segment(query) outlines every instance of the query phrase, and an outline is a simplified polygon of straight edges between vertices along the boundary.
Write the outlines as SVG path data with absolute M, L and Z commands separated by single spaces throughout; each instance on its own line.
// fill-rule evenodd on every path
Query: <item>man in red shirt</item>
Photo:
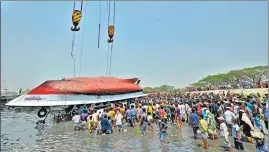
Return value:
M 161 107 L 158 111 L 159 115 L 163 120 L 165 113 L 165 111 L 163 110 L 163 106 L 161 106 Z
M 198 101 L 195 105 L 195 106 L 197 110 L 197 113 L 201 108 L 200 101 L 199 103 Z

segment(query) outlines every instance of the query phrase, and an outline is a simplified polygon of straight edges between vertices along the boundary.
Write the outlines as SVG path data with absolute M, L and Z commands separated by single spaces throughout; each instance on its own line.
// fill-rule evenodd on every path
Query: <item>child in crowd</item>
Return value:
M 74 112 L 74 115 L 72 119 L 74 122 L 74 130 L 78 130 L 81 129 L 81 116 L 77 113 L 79 112 Z
M 202 143 L 204 144 L 204 148 L 207 149 L 209 149 L 208 140 L 207 142 L 208 134 L 207 135 L 208 126 L 207 121 L 204 119 L 203 118 L 202 114 L 199 114 L 199 118 L 198 116 L 199 122 L 199 126 L 201 133 Z
M 102 119 L 102 115 L 101 111 L 99 111 L 98 116 L 98 121 L 101 121 Z
M 92 119 L 92 115 L 89 115 L 88 120 L 88 129 L 90 133 L 92 133 L 94 129 L 94 120 Z
M 232 151 L 232 148 L 229 141 L 229 134 L 228 129 L 226 125 L 225 120 L 223 117 L 219 117 L 218 120 L 220 124 L 221 137 L 224 137 L 225 139 L 225 149 L 228 151 Z
M 152 126 L 153 122 L 153 117 L 151 113 L 152 112 L 147 112 L 148 126 L 149 130 L 153 131 L 153 124 Z
M 242 142 L 241 139 L 240 127 L 238 126 L 238 122 L 234 119 L 232 119 L 233 126 L 232 129 L 232 136 L 234 140 L 234 144 L 236 149 L 240 150 L 244 150 L 244 147 Z
M 108 116 L 108 121 L 109 123 L 107 131 L 107 134 L 111 134 L 113 132 L 112 127 L 112 122 L 110 116 Z

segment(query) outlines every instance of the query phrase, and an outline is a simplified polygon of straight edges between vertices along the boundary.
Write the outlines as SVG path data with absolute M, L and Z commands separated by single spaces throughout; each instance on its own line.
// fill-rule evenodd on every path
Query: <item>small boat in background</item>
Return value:
M 2 89 L 1 92 L 1 103 L 5 103 L 6 102 L 14 99 L 20 96 L 20 94 L 18 94 L 22 91 L 17 92 L 8 90 L 9 89 Z

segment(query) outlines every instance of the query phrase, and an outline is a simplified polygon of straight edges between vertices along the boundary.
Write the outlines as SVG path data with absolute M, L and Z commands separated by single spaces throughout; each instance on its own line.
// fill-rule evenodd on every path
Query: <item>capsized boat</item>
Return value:
M 50 80 L 45 82 L 36 88 L 27 93 L 16 98 L 7 103 L 6 106 L 13 107 L 41 107 L 37 114 L 41 118 L 45 117 L 44 120 L 38 121 L 37 124 L 42 123 L 44 124 L 48 114 L 56 108 L 55 112 L 63 110 L 68 113 L 75 107 L 83 105 L 93 105 L 94 107 L 99 109 L 110 105 L 106 103 L 114 103 L 120 101 L 141 97 L 147 96 L 139 85 L 140 80 L 137 78 L 125 79 L 110 77 L 76 77 L 74 78 L 70 78 L 59 80 Z
M 90 104 L 98 104 L 121 100 L 130 99 L 140 97 L 147 96 L 139 85 L 140 80 L 137 78 L 125 79 L 110 77 L 77 77 L 73 78 L 69 78 L 60 80 L 50 80 L 45 82 L 36 88 L 32 90 L 26 94 L 20 96 L 12 100 L 5 105 L 15 107 L 40 107 L 63 106 L 75 105 Z

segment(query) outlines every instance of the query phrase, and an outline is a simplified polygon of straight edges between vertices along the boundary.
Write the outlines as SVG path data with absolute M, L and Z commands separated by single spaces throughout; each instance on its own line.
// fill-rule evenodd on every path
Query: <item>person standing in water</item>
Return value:
M 126 120 L 128 122 L 129 126 L 132 126 L 131 115 L 130 109 L 131 110 L 129 106 L 128 106 L 125 112 Z
M 175 113 L 176 122 L 179 130 L 181 130 L 181 124 L 182 126 L 181 118 L 180 107 L 179 109 L 178 104 L 174 105 L 176 106 Z
M 148 125 L 149 129 L 149 130 L 153 131 L 153 118 L 151 113 L 149 112 L 147 112 Z
M 102 135 L 106 135 L 107 133 L 108 128 L 109 130 L 109 124 L 110 126 L 108 119 L 107 120 L 107 115 L 105 114 L 103 119 L 101 121 L 101 125 Z
M 203 117 L 200 113 L 198 117 L 199 121 L 199 126 L 201 133 L 202 143 L 204 144 L 204 148 L 207 149 L 209 149 L 208 140 L 207 142 L 208 134 L 207 135 L 208 126 L 207 121 L 203 119 Z
M 171 117 L 171 121 L 174 125 L 175 121 L 175 107 L 173 103 L 172 102 L 170 106 Z
M 81 127 L 81 123 L 80 125 L 81 121 L 81 117 L 78 112 L 73 113 L 75 114 L 72 119 L 74 122 L 74 130 L 79 130 Z
M 140 123 L 141 128 L 141 132 L 145 137 L 146 133 L 146 129 L 148 125 L 148 121 L 147 117 L 146 110 L 145 108 L 142 108 L 141 120 Z
M 131 119 L 132 127 L 134 127 L 135 126 L 136 116 L 137 113 L 135 108 L 134 105 L 131 105 L 131 111 L 130 109 Z
M 112 121 L 109 115 L 108 118 L 108 122 L 109 124 L 107 130 L 107 134 L 109 134 L 113 133 L 112 125 L 113 127 Z
M 92 133 L 94 129 L 94 120 L 93 120 L 91 115 L 89 115 L 87 121 L 88 119 L 88 129 L 90 133 Z
M 198 136 L 197 133 L 197 131 L 199 128 L 199 123 L 198 116 L 195 112 L 195 109 L 192 109 L 192 112 L 189 117 L 190 123 L 193 129 L 194 136 L 195 140 Z
M 232 119 L 233 124 L 232 131 L 232 135 L 234 139 L 234 144 L 236 149 L 240 150 L 244 150 L 244 148 L 243 144 L 241 140 L 240 127 L 238 126 L 238 122 L 234 119 Z
M 167 128 L 168 128 L 166 124 L 165 125 L 165 120 L 163 119 L 161 119 L 159 123 L 159 127 L 160 131 L 159 136 L 161 142 L 164 142 L 164 136 L 165 138 Z
M 225 122 L 225 118 L 221 117 L 219 117 L 218 120 L 220 124 L 220 127 L 221 137 L 224 137 L 225 139 L 225 147 L 227 151 L 232 151 L 232 148 L 229 141 L 229 135 L 228 128 Z
M 116 115 L 115 116 L 116 123 L 117 129 L 117 131 L 122 131 L 122 121 L 123 117 L 120 111 L 118 110 Z

